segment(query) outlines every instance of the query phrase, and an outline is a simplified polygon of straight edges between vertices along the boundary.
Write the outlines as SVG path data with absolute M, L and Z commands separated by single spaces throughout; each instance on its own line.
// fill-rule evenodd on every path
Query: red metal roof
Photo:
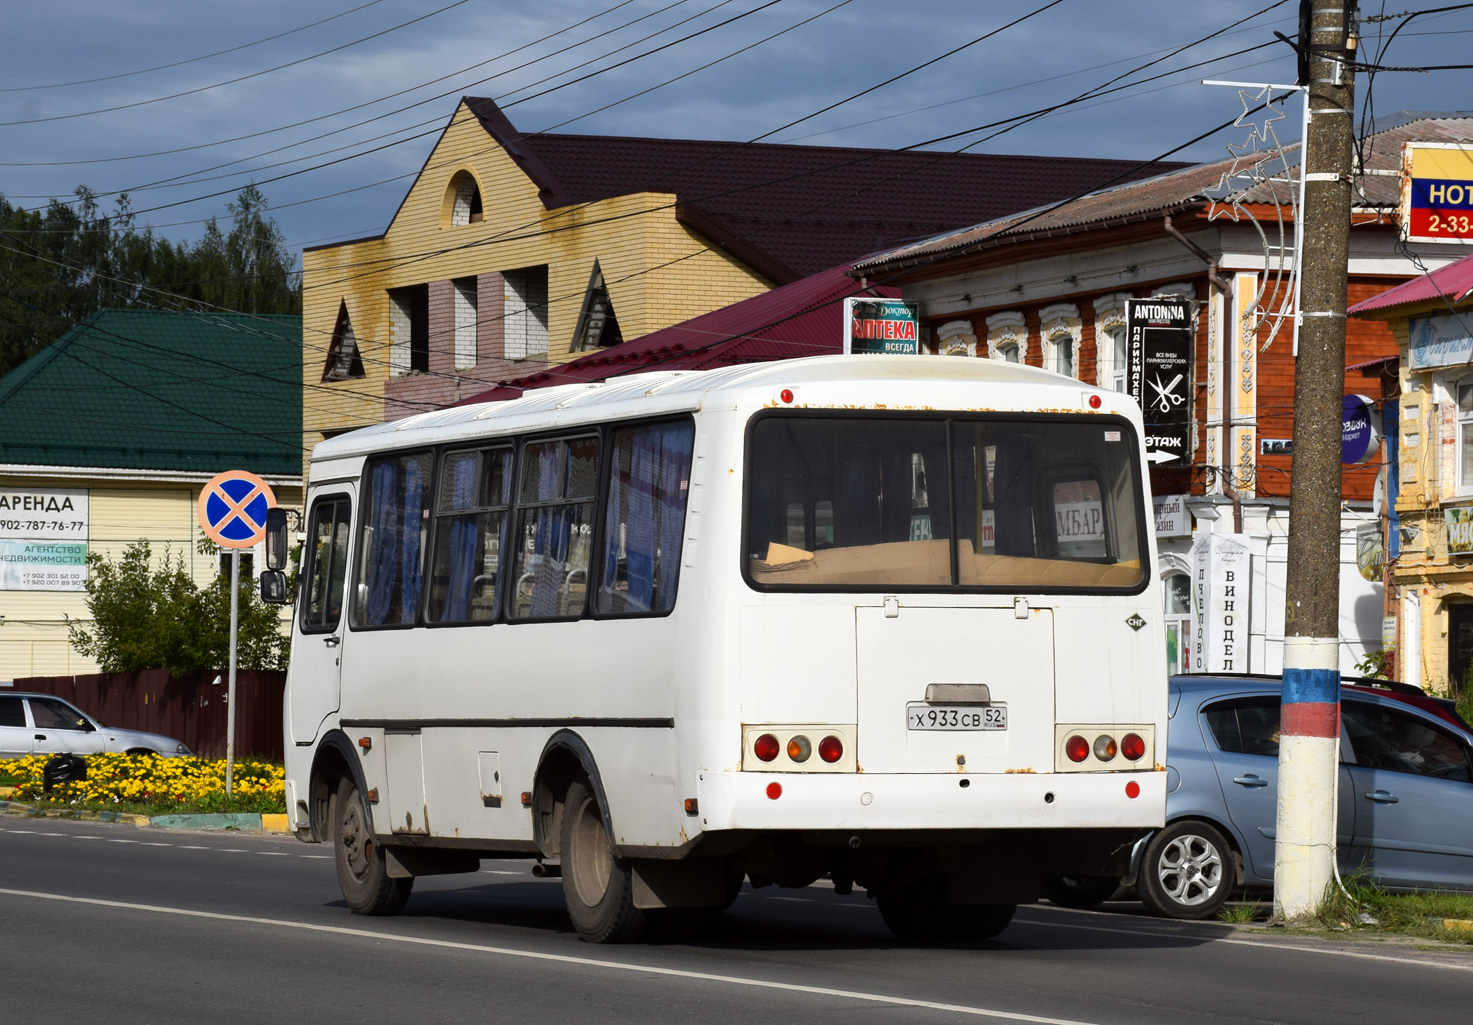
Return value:
M 1454 303 L 1461 301 L 1473 292 L 1473 256 L 1468 256 L 1431 273 L 1415 278 L 1351 307 L 1347 312 L 1354 315 L 1432 300 L 1445 299 Z
M 887 150 L 781 144 L 561 134 L 521 134 L 491 99 L 466 97 L 464 101 L 486 129 L 539 187 L 542 201 L 548 209 L 640 192 L 673 193 L 678 219 L 778 284 L 787 283 L 865 255 L 1086 192 L 1114 181 L 1132 181 L 1190 165 L 1172 161 L 1143 166 L 1132 160 Z
M 654 370 L 695 370 L 797 357 L 840 353 L 842 346 L 844 297 L 863 294 L 898 299 L 899 288 L 874 288 L 862 291 L 845 264 L 628 342 L 588 354 L 568 362 L 512 380 L 455 404 L 459 405 L 516 398 L 526 390 L 557 385 L 600 381 L 616 376 Z

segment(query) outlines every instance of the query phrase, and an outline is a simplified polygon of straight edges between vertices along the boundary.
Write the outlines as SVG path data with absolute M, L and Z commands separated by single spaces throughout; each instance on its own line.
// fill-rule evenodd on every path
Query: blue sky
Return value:
M 1035 11 L 1048 0 L 777 0 L 237 0 L 230 2 L 51 0 L 43 4 L 9 5 L 0 49 L 0 192 L 19 205 L 36 206 L 85 184 L 102 194 L 105 210 L 126 190 L 144 221 L 170 237 L 193 237 L 243 184 L 258 181 L 293 248 L 382 231 L 462 93 L 496 96 L 521 130 L 747 140 L 769 133 Z M 769 141 L 881 147 L 908 146 L 1071 99 L 1153 60 L 1167 59 L 1122 81 L 1140 83 L 986 139 L 973 133 L 944 145 L 979 152 L 1149 158 L 1179 145 L 1240 110 L 1234 91 L 1197 84 L 1204 77 L 1280 82 L 1293 79 L 1293 54 L 1272 33 L 1294 33 L 1297 4 L 1264 1 L 1062 0 L 1054 6 L 915 73 L 769 137 Z M 1381 74 L 1375 82 L 1374 112 L 1473 109 L 1469 72 Z M 1463 63 L 1473 34 L 1473 9 L 1413 19 L 1386 54 L 1389 65 Z M 1214 160 L 1242 132 L 1225 132 L 1180 152 L 1178 159 Z M 1219 33 L 1173 57 L 1170 51 Z M 1389 10 L 1377 0 L 1362 15 Z

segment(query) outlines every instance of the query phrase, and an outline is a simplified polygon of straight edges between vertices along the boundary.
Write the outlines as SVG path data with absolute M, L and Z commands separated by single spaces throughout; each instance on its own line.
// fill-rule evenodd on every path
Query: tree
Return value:
M 119 195 L 113 215 L 102 214 L 94 192 L 81 186 L 72 205 L 53 200 L 43 213 L 14 207 L 0 195 L 0 375 L 5 374 L 100 308 L 217 309 L 253 313 L 300 313 L 301 303 L 295 255 L 288 249 L 278 226 L 268 215 L 265 196 L 252 184 L 226 206 L 233 219 L 227 233 L 211 218 L 201 239 L 193 245 L 156 236 L 151 228 L 137 229 L 128 194 Z
M 148 541 L 141 540 L 129 545 L 115 563 L 97 552 L 88 556 L 87 604 L 93 626 L 88 630 L 80 623 L 70 624 L 70 641 L 80 654 L 96 660 L 103 672 L 132 672 L 160 667 L 176 674 L 206 669 L 220 669 L 228 666 L 230 590 L 228 577 L 219 573 L 207 588 L 199 589 L 185 569 L 184 557 L 167 549 L 154 566 Z M 242 581 L 239 600 L 238 667 L 245 669 L 285 669 L 290 641 L 280 633 L 277 609 L 260 601 L 249 581 Z M 202 555 L 219 551 L 207 541 L 201 545 Z

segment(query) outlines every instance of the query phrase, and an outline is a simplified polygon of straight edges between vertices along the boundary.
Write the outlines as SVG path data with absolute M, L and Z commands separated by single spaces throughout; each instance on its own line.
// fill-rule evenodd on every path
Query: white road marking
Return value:
M 291 856 L 284 852 L 265 851 L 257 852 L 257 853 L 264 856 Z
M 1045 1025 L 1096 1025 L 1084 1021 L 872 993 L 670 968 L 403 935 L 353 928 L 70 896 L 48 893 L 0 888 L 0 894 L 126 910 L 149 912 L 339 935 L 382 942 L 395 942 L 410 945 L 478 952 L 501 956 L 594 968 L 852 1000 L 869 1003 L 936 1010 L 955 1014 Z
M 33 834 L 37 831 L 32 830 L 12 829 L 6 829 L 7 832 L 19 834 Z M 61 835 L 59 834 L 45 834 L 48 835 Z
M 1281 943 L 1274 940 L 1261 941 L 1223 937 L 1204 937 L 1208 942 L 1221 944 L 1251 947 L 1267 951 L 1286 950 L 1329 955 L 1465 971 L 1473 971 L 1473 964 L 1456 964 L 1341 949 Z M 1196 942 L 1197 938 L 1181 933 L 1140 929 L 1131 929 L 1081 925 L 1062 922 L 1045 922 L 1033 920 L 1016 920 L 1014 925 L 1051 927 L 1096 932 L 1149 937 L 1159 939 L 1182 939 Z
M 505 870 L 497 870 L 483 869 L 479 871 L 483 874 L 491 874 L 513 876 L 518 876 L 527 875 L 530 873 Z
M 164 842 L 140 842 L 142 845 L 160 847 L 170 847 L 174 846 L 173 844 Z
M 298 857 L 303 858 L 312 859 L 331 860 L 333 856 L 306 854 L 308 855 L 297 855 Z
M 181 845 L 181 849 L 192 850 L 209 850 L 213 848 L 203 846 L 191 845 Z
M 134 844 L 140 843 L 140 841 L 125 839 L 107 838 L 107 842 Z
M 75 838 L 80 839 L 95 840 L 93 839 L 99 840 L 104 839 L 103 837 L 91 835 L 75 835 Z
M 811 898 L 794 897 L 770 895 L 758 895 L 769 900 L 795 902 L 816 902 Z
M 249 853 L 249 851 L 245 849 L 220 849 L 216 848 L 213 850 L 230 853 Z M 200 848 L 203 849 L 213 849 L 211 848 Z

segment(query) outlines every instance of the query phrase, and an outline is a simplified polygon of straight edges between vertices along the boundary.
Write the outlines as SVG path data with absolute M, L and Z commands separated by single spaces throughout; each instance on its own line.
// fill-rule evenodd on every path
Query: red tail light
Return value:
M 1137 761 L 1144 756 L 1146 748 L 1144 739 L 1135 733 L 1129 733 L 1122 739 L 1120 746 L 1120 753 L 1127 759 L 1131 761 Z
M 757 758 L 765 762 L 771 762 L 777 757 L 780 751 L 780 746 L 776 737 L 771 734 L 763 734 L 757 738 L 754 744 L 754 752 Z
M 1081 736 L 1075 735 L 1068 738 L 1065 745 L 1065 753 L 1070 760 L 1077 763 L 1085 760 L 1089 756 L 1090 746 L 1087 740 Z
M 829 763 L 837 762 L 843 756 L 843 746 L 841 740 L 836 736 L 831 735 L 824 738 L 820 743 L 818 748 L 821 759 Z

